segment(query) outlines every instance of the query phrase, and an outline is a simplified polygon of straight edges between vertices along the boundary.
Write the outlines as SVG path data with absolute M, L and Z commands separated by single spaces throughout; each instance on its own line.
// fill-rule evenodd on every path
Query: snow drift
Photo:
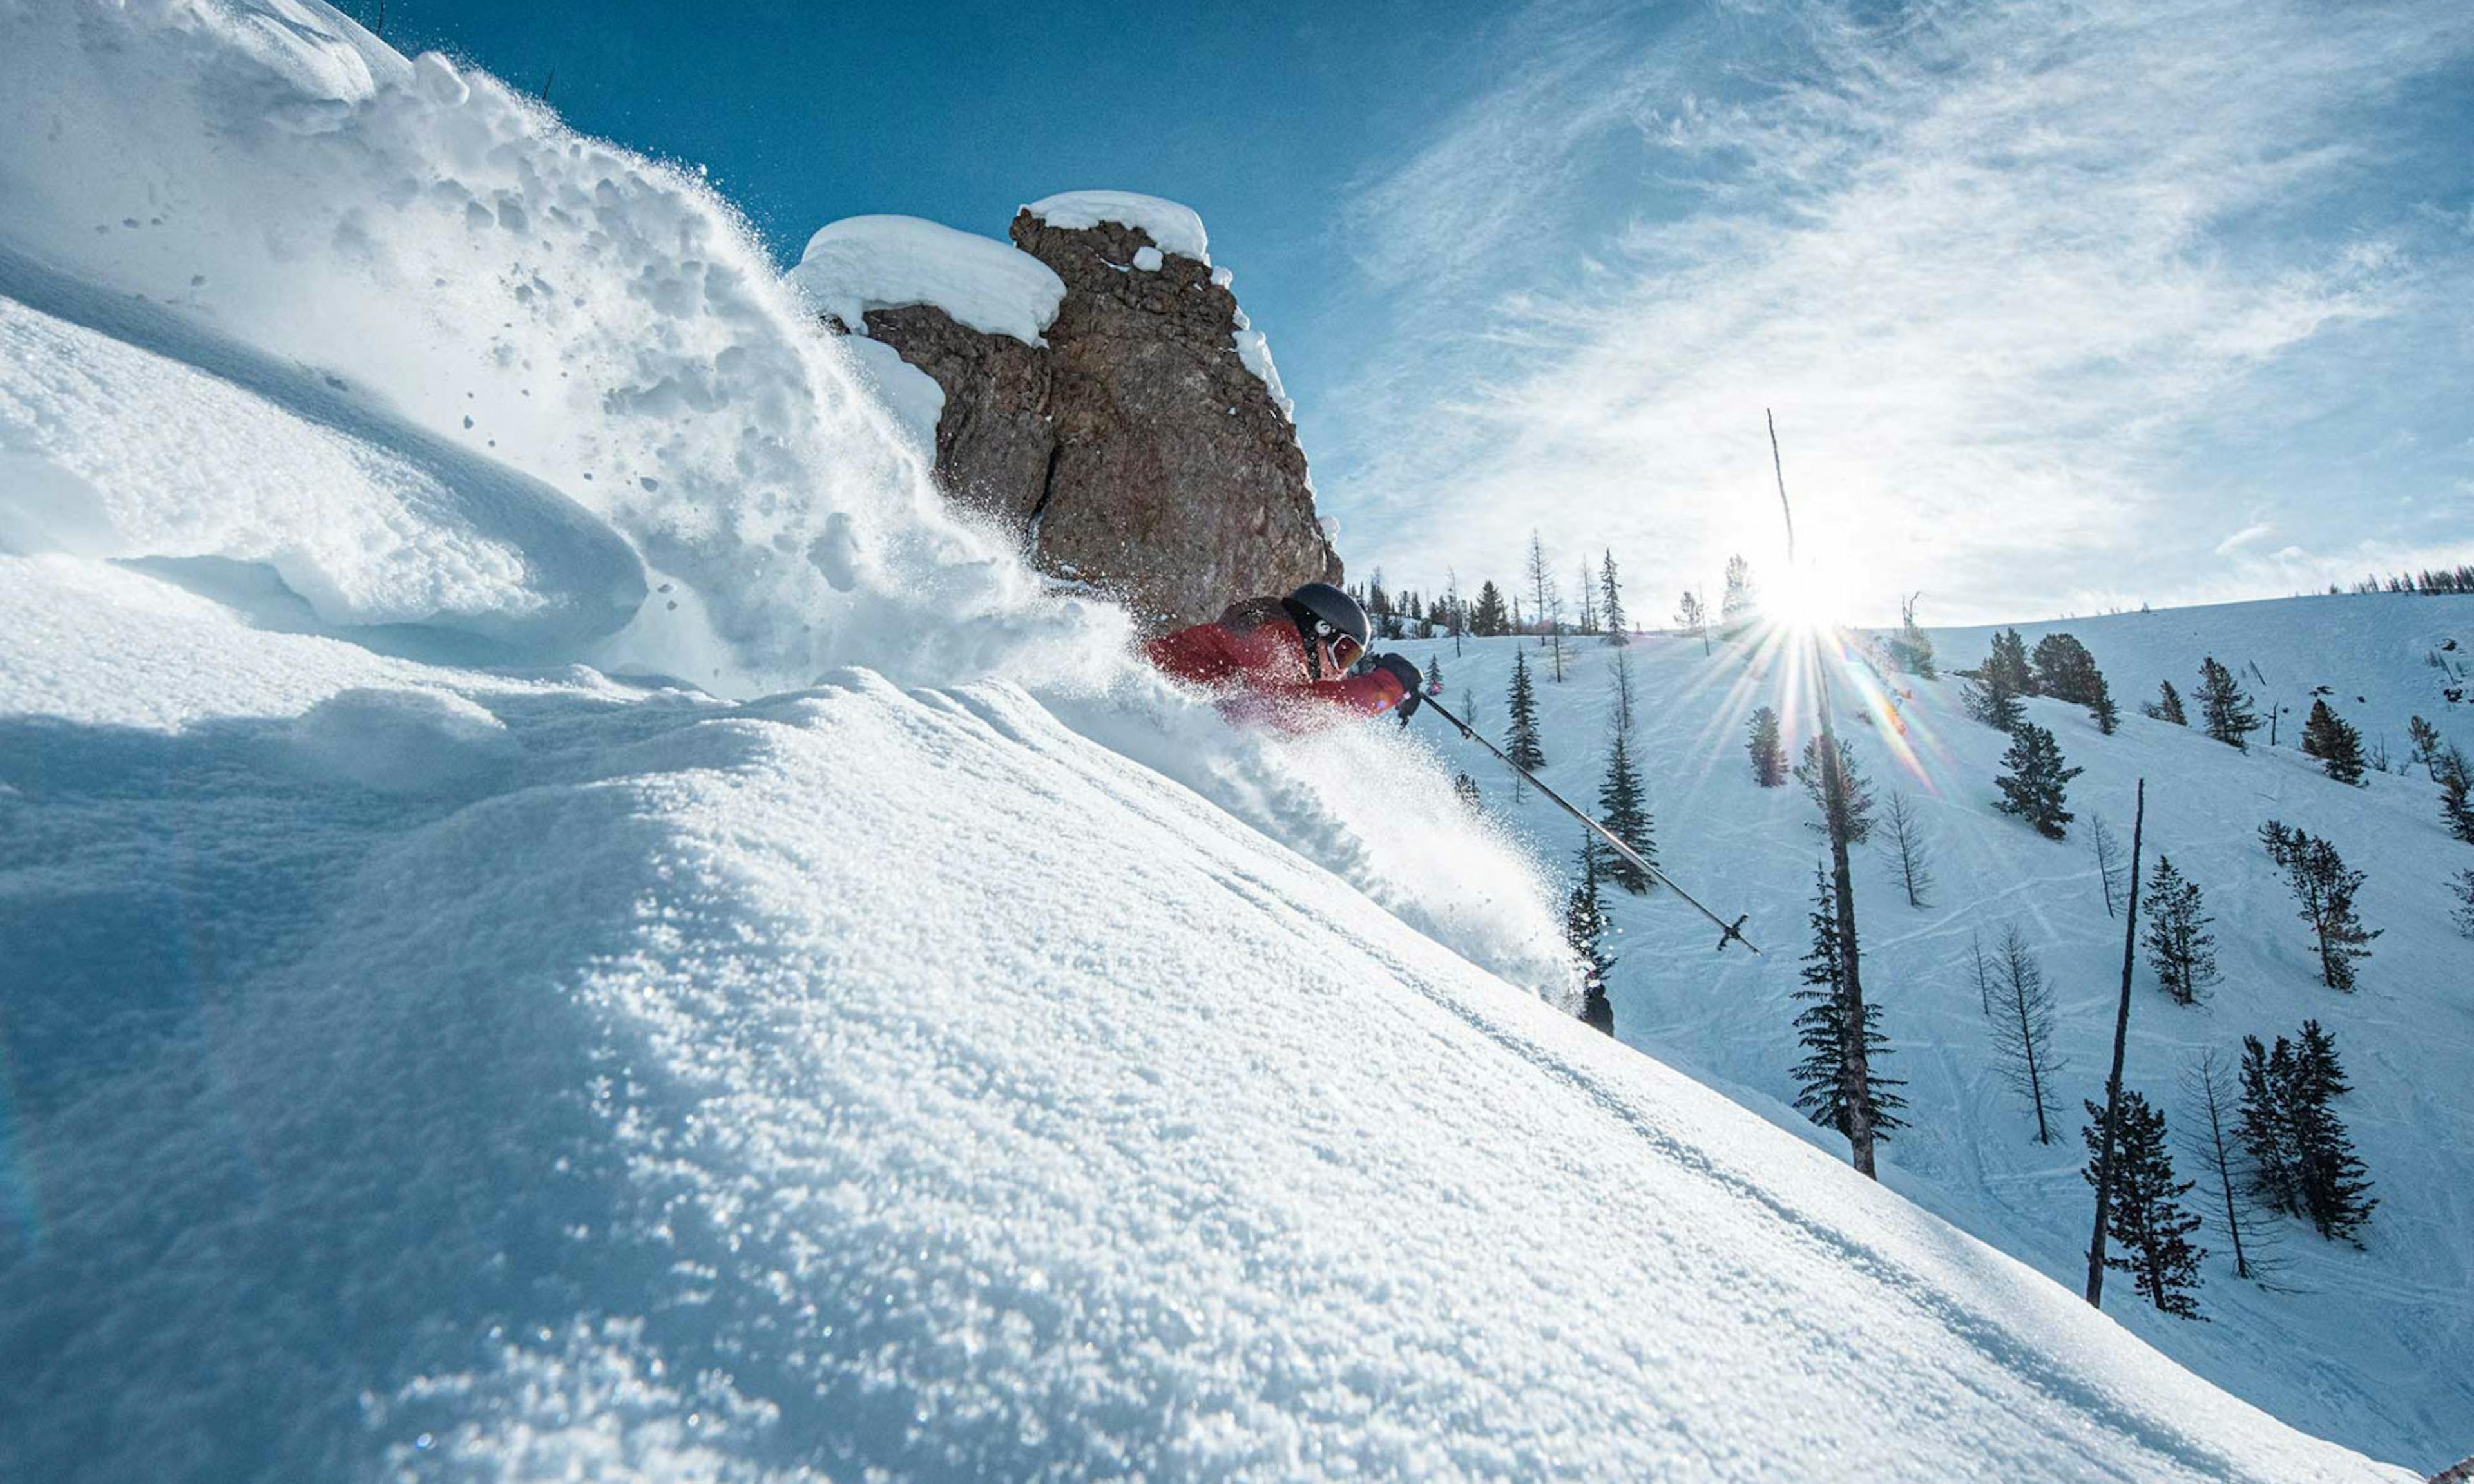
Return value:
M 7 943 L 0 1224 L 0 1477 L 60 1479 L 1678 1477 L 2364 1479 L 2404 1476 L 2287 1428 L 2179 1370 L 2045 1281 L 1560 1011 L 1569 981 L 1527 858 L 1459 819 L 1437 775 L 1375 728 L 1298 742 L 1246 736 L 1125 669 L 1114 611 L 1055 594 L 936 504 L 908 450 L 695 180 L 575 135 L 489 78 L 398 56 L 323 7 L 154 0 L 0 8 L 0 300 L 8 311 L 0 584 L 0 942 Z M 184 416 L 233 430 L 195 469 L 95 441 Z M 629 659 L 705 685 L 603 678 Z

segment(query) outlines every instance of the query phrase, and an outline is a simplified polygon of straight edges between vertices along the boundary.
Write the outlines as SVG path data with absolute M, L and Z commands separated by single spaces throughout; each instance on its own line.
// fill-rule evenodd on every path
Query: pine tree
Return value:
M 2286 1106 L 2286 1089 L 2292 1085 L 2293 1061 L 2291 1043 L 2281 1037 L 2272 1055 L 2256 1037 L 2245 1037 L 2239 1073 L 2240 1107 L 2236 1135 L 2244 1155 L 2251 1194 L 2268 1209 L 2298 1214 L 2299 1203 L 2295 1141 Z
M 1929 905 L 1928 898 L 1933 881 L 1930 866 L 1930 854 L 1920 815 L 1906 795 L 1893 791 L 1883 817 L 1889 849 L 1911 909 L 1922 909 Z
M 1870 785 L 1856 765 L 1853 750 L 1844 737 L 1835 739 L 1843 806 L 1836 821 L 1843 838 L 1850 846 L 1868 842 L 1871 836 L 1874 801 Z M 1808 738 L 1794 773 L 1824 818 L 1818 826 L 1827 832 L 1831 824 L 1824 773 L 1821 764 L 1820 738 Z
M 2322 699 L 2315 700 L 2303 730 L 2301 749 L 2306 755 L 2319 758 L 2328 777 L 2342 783 L 2360 785 L 2365 773 L 2359 730 L 2337 715 Z
M 1990 655 L 1983 668 L 1987 673 L 1999 675 L 2014 696 L 2032 696 L 2040 693 L 2024 640 L 2018 630 L 2012 628 L 1998 632 L 1992 638 Z
M 1444 668 L 1442 656 L 1438 654 L 1425 664 L 1423 677 L 1427 683 L 1427 689 L 1429 694 L 1441 694 L 1444 683 Z
M 1959 687 L 1959 699 L 1968 714 L 1998 732 L 2015 732 L 2026 717 L 2026 709 L 2018 700 L 2026 694 L 2026 659 L 2022 653 L 2003 653 L 2019 645 L 2019 631 L 2011 627 L 2009 647 L 2001 643 L 2001 635 L 1994 635 L 1994 653 L 1977 668 L 1976 679 Z
M 2032 654 L 2033 678 L 2036 693 L 2079 706 L 2094 706 L 2101 678 L 2091 653 L 2072 634 L 2054 633 L 2040 638 Z
M 1473 812 L 1477 812 L 1481 805 L 1481 797 L 1478 785 L 1473 778 L 1464 770 L 1455 773 L 1453 784 L 1455 794 L 1465 805 Z
M 1545 758 L 1540 739 L 1534 689 L 1524 655 L 1516 648 L 1508 699 L 1509 723 L 1505 750 L 1507 757 L 1519 768 L 1533 772 L 1544 766 Z M 1516 778 L 1516 797 L 1519 791 Z
M 1634 675 L 1628 653 L 1617 653 L 1613 668 L 1614 698 L 1613 720 L 1618 730 L 1629 733 L 1636 723 Z
M 2117 732 L 2120 715 L 2118 706 L 2101 673 L 2094 673 L 2093 678 L 2093 698 L 2088 704 L 2091 718 L 2096 722 L 2102 734 L 2111 735 Z
M 1598 631 L 1597 586 L 1585 560 L 1581 567 L 1577 590 L 1580 597 L 1576 633 L 1583 635 L 1595 634 Z
M 2160 700 L 2147 704 L 2142 708 L 2148 717 L 2178 726 L 2188 726 L 2187 717 L 2180 694 L 2169 680 L 2160 682 Z
M 1753 775 L 1758 784 L 1764 788 L 1782 786 L 1788 777 L 1786 758 L 1781 738 L 1780 720 L 1774 709 L 1764 705 L 1751 715 L 1746 747 L 1752 758 Z
M 2202 990 L 2218 977 L 2212 935 L 2207 929 L 2213 920 L 2203 912 L 2201 889 L 2179 873 L 2161 851 L 2147 887 L 2148 913 L 2144 935 L 2150 963 L 2165 993 L 2183 1005 L 2196 1004 Z
M 2345 1127 L 2330 1104 L 2352 1089 L 2344 1081 L 2333 1040 L 2315 1019 L 2306 1019 L 2293 1060 L 2293 1083 L 2288 1094 L 2288 1115 L 2294 1135 L 2295 1175 L 2303 1211 L 2322 1237 L 2351 1239 L 2378 1203 Z
M 1844 1088 L 1847 1067 L 1845 971 L 1838 933 L 1835 895 L 1827 867 L 1817 867 L 1815 907 L 1809 919 L 1814 944 L 1804 961 L 1801 979 L 1808 988 L 1796 992 L 1795 997 L 1811 1003 L 1793 1022 L 1807 1055 L 1792 1070 L 1800 1089 L 1795 1102 L 1816 1123 L 1849 1135 L 1849 1104 Z M 1863 1009 L 1861 1041 L 1868 1068 L 1866 1086 L 1876 1137 L 1886 1139 L 1892 1130 L 1907 1126 L 1894 1113 L 1907 1105 L 1894 1089 L 1905 1084 L 1879 1070 L 1891 1050 L 1886 1037 L 1879 1032 L 1879 1007 L 1868 1003 Z
M 1621 599 L 1616 566 L 1610 548 L 1604 552 L 1599 579 L 1601 614 L 1609 644 L 1623 645 L 1629 642 L 1627 617 Z
M 2281 1268 L 2270 1231 L 2254 1217 L 2245 1191 L 2249 1184 L 2248 1169 L 2238 1137 L 2239 1086 L 2219 1054 L 2211 1048 L 2184 1067 L 2181 1078 L 2185 1111 L 2186 1149 L 2197 1162 L 2206 1185 L 2204 1200 L 2220 1212 L 2219 1222 L 2232 1247 L 2236 1277 L 2264 1283 Z
M 2055 1141 L 2050 1120 L 2055 1110 L 2054 1078 L 2065 1066 L 2051 1053 L 2052 993 L 2020 928 L 2007 923 L 1989 973 L 1979 944 L 1975 952 L 1980 997 L 1987 1008 L 2000 1069 L 2005 1081 L 2028 1103 L 2036 1118 L 2038 1143 L 2046 1145 Z
M 2290 885 L 2300 908 L 2299 917 L 2313 926 L 2325 986 L 2349 993 L 2356 985 L 2355 961 L 2371 955 L 2369 944 L 2385 930 L 2365 930 L 2354 907 L 2354 897 L 2365 878 L 2363 873 L 2347 870 L 2332 843 L 2285 826 L 2272 819 L 2261 827 L 2261 838 L 2272 860 L 2286 869 Z
M 2474 939 L 2474 867 L 2461 871 L 2452 882 L 2452 890 L 2458 900 L 2452 911 L 2452 917 L 2461 934 Z
M 2124 1089 L 2116 1129 L 2111 1208 L 2107 1226 L 2116 1250 L 2107 1256 L 2105 1266 L 2133 1274 L 2137 1290 L 2164 1312 L 2185 1318 L 2200 1318 L 2193 1291 L 2199 1285 L 2199 1262 L 2206 1253 L 2187 1240 L 2200 1220 L 2178 1204 L 2194 1185 L 2174 1179 L 2164 1118 L 2139 1092 Z M 2088 1101 L 2089 1125 L 2082 1131 L 2091 1154 L 2085 1177 L 2094 1186 L 2102 1140 L 2103 1108 Z
M 1653 866 L 1657 859 L 1652 822 L 1639 774 L 1630 758 L 1625 732 L 1619 729 L 1613 731 L 1606 769 L 1597 802 L 1600 824 Z M 1650 876 L 1636 865 L 1601 843 L 1594 847 L 1605 856 L 1606 874 L 1628 892 L 1637 895 L 1646 894 L 1653 883 Z
M 2066 838 L 2068 823 L 2075 817 L 2065 806 L 2067 783 L 2085 770 L 2067 767 L 2050 731 L 2024 721 L 2013 734 L 2013 742 L 2001 760 L 2009 771 L 1996 779 L 2004 797 L 1997 808 L 2024 818 L 2049 838 Z
M 2210 737 L 2245 752 L 2247 735 L 2265 724 L 2252 708 L 2249 696 L 2239 688 L 2230 671 L 2211 656 L 2203 659 L 2199 696 L 2205 731 Z
M 1593 837 L 1585 836 L 1580 855 L 1582 874 L 1568 897 L 1564 924 L 1565 940 L 1583 971 L 1584 991 L 1583 1021 L 1609 1035 L 1613 1034 L 1613 1017 L 1606 987 L 1614 961 L 1606 954 L 1604 942 L 1610 927 L 1599 893 L 1596 866 L 1597 847 Z
M 1720 621 L 1729 632 L 1750 620 L 1758 610 L 1758 594 L 1746 560 L 1740 555 L 1732 555 L 1726 564 Z
M 2460 748 L 2446 744 L 2430 759 L 2430 773 L 2440 788 L 2442 823 L 2453 837 L 2460 841 L 2474 845 L 2474 767 Z
M 1492 580 L 1482 583 L 1470 615 L 1468 630 L 1477 636 L 1500 636 L 1511 632 L 1503 595 Z
M 2109 918 L 2116 916 L 2116 903 L 2122 892 L 2126 868 L 2122 858 L 2120 842 L 2100 816 L 2090 815 L 2089 825 L 2099 872 L 2100 882 Z

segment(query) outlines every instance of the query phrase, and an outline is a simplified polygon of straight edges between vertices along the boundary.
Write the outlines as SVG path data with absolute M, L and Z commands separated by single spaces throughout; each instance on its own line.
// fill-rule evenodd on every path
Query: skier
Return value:
M 1234 718 L 1270 721 L 1294 730 L 1314 727 L 1339 712 L 1376 716 L 1396 708 L 1405 719 L 1419 706 L 1423 678 L 1416 664 L 1397 653 L 1379 656 L 1363 675 L 1346 674 L 1368 646 L 1371 630 L 1362 607 L 1345 591 L 1329 584 L 1311 582 L 1284 598 L 1264 596 L 1232 604 L 1216 622 L 1189 627 L 1149 641 L 1144 653 L 1154 665 L 1173 678 L 1226 693 L 1222 706 Z

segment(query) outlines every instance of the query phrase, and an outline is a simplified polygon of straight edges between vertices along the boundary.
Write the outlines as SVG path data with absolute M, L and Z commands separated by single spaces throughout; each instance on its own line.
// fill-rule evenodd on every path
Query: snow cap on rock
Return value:
M 1020 208 L 1056 227 L 1085 229 L 1112 221 L 1147 232 L 1162 252 L 1209 263 L 1206 231 L 1199 215 L 1188 206 L 1152 196 L 1112 190 L 1060 192 Z
M 984 333 L 1008 335 L 1031 346 L 1044 345 L 1043 334 L 1055 319 L 1065 291 L 1062 281 L 1044 263 L 1002 242 L 907 215 L 866 215 L 832 222 L 813 235 L 788 280 L 857 333 L 864 333 L 864 311 L 925 303 L 942 309 L 958 323 Z

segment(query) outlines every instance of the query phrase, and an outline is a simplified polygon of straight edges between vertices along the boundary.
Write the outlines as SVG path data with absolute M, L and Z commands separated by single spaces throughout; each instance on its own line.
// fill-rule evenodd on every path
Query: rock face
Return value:
M 1067 289 L 1040 346 L 969 327 L 932 302 L 865 309 L 864 331 L 935 380 L 946 395 L 936 430 L 935 470 L 953 496 L 1018 529 L 1043 569 L 1082 580 L 1126 601 L 1148 621 L 1165 627 L 1215 617 L 1231 600 L 1341 576 L 1342 567 L 1316 516 L 1305 459 L 1281 401 L 1239 353 L 1237 337 L 1248 328 L 1226 277 L 1199 257 L 1164 253 L 1151 231 L 1114 220 L 1058 227 L 1028 207 L 1011 224 L 1012 244 L 1052 269 Z

